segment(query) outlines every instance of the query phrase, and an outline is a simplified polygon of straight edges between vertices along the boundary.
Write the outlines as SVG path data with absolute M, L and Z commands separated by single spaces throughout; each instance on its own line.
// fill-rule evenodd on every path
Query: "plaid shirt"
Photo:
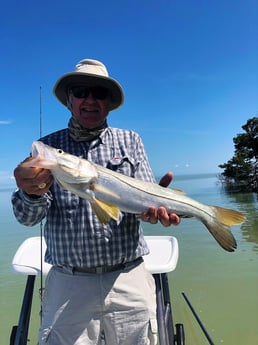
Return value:
M 24 225 L 33 226 L 45 218 L 44 233 L 47 246 L 45 261 L 54 265 L 66 265 L 76 267 L 94 267 L 106 265 L 113 265 L 133 260 L 148 253 L 148 249 L 144 238 L 139 218 L 133 214 L 121 213 L 120 218 L 117 222 L 112 220 L 106 225 L 101 224 L 92 210 L 89 202 L 65 190 L 60 189 L 54 181 L 49 192 L 38 198 L 31 198 L 21 190 L 17 190 L 12 197 L 14 213 L 18 221 Z M 45 144 L 62 149 L 66 152 L 82 157 L 113 170 L 138 179 L 155 182 L 141 138 L 135 132 L 108 127 L 98 138 L 90 142 L 75 142 L 69 135 L 68 129 L 57 131 L 41 139 Z

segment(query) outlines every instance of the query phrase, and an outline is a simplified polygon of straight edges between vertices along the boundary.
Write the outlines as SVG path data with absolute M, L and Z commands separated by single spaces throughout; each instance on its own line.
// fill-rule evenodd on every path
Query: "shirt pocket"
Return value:
M 107 168 L 113 171 L 123 174 L 127 176 L 131 176 L 133 177 L 135 173 L 137 163 L 136 163 L 132 157 L 126 156 L 120 157 L 116 156 L 114 157 L 108 161 L 107 166 Z

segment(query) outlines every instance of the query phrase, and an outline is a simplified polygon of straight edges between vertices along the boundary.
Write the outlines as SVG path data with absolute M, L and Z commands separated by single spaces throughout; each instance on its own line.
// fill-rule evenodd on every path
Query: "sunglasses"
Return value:
M 108 94 L 108 89 L 103 87 L 98 86 L 94 87 L 80 86 L 76 87 L 72 87 L 69 91 L 73 94 L 74 97 L 79 98 L 86 98 L 91 94 L 95 99 L 102 100 L 106 99 L 106 98 Z

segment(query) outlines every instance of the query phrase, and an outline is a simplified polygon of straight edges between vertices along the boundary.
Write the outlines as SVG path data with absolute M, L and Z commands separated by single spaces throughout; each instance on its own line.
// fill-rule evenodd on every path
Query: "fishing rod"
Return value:
M 25 345 L 29 342 L 28 335 L 29 325 L 31 313 L 32 300 L 33 296 L 33 292 L 35 281 L 35 274 L 28 274 L 27 281 L 24 293 L 24 296 L 21 309 L 18 325 L 14 325 L 12 328 L 10 338 L 10 345 Z M 43 223 L 41 220 L 40 225 L 40 296 L 41 300 L 40 311 L 40 320 L 42 323 L 42 305 L 43 283 L 43 262 L 44 264 L 43 257 Z M 42 89 L 40 85 L 39 96 L 40 105 L 39 112 L 39 132 L 41 138 L 42 136 Z
M 40 297 L 41 301 L 40 306 L 40 319 L 42 323 L 42 304 L 43 286 L 43 223 L 41 219 L 40 226 Z M 40 139 L 42 136 L 42 88 L 40 85 L 39 95 L 39 99 L 40 102 L 39 107 L 39 131 Z
M 182 296 L 183 296 L 185 300 L 193 314 L 198 323 L 206 337 L 210 345 L 215 345 L 215 344 L 211 338 L 202 322 L 199 317 L 189 300 L 185 293 L 183 292 L 182 291 Z

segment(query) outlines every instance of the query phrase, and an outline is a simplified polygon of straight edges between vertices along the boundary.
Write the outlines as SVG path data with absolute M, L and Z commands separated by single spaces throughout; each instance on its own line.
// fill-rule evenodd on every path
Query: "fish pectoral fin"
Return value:
M 95 183 L 93 187 L 93 190 L 102 194 L 104 194 L 112 197 L 118 199 L 120 199 L 119 195 L 115 193 L 109 189 Z
M 119 208 L 116 206 L 103 201 L 95 198 L 92 202 L 91 200 L 91 205 L 100 222 L 103 224 L 107 224 L 108 223 L 110 219 L 118 220 L 119 214 Z

